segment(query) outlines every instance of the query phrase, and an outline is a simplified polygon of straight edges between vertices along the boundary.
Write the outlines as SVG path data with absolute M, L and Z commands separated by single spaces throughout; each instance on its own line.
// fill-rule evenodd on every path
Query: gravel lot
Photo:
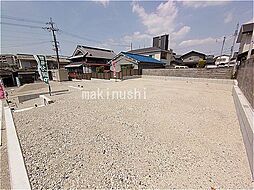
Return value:
M 196 83 L 188 81 L 171 81 L 140 79 L 135 79 L 118 82 L 101 80 L 55 83 L 60 88 L 82 85 L 85 91 L 100 89 L 105 91 L 120 90 L 130 90 L 136 89 L 146 92 L 146 99 L 126 100 L 98 99 L 82 100 L 82 94 L 80 90 L 71 88 L 69 93 L 55 95 L 51 97 L 56 102 L 47 106 L 13 114 L 25 159 L 31 184 L 33 189 L 64 188 L 204 188 L 251 188 L 251 175 L 231 93 L 232 85 L 205 83 Z

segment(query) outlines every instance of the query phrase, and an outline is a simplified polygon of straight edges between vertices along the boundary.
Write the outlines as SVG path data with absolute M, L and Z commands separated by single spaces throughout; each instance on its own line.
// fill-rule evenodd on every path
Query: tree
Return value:
M 197 66 L 199 67 L 197 68 L 204 68 L 206 64 L 206 61 L 202 59 L 200 59 Z

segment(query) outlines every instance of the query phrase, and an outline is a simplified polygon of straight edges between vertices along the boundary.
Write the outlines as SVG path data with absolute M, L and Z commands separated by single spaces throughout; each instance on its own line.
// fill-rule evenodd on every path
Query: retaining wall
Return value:
M 238 69 L 237 73 L 237 77 L 238 85 L 241 90 L 249 102 L 253 109 L 254 107 L 254 98 L 253 94 L 254 84 L 253 78 L 254 70 L 254 59 L 252 56 L 252 58 L 246 61 L 241 63 L 240 67 Z
M 143 75 L 162 76 L 182 77 L 197 78 L 204 78 L 223 79 L 230 79 L 232 78 L 232 74 L 233 68 L 231 67 L 229 68 L 224 68 L 208 69 L 204 68 L 182 69 L 143 69 L 142 72 Z

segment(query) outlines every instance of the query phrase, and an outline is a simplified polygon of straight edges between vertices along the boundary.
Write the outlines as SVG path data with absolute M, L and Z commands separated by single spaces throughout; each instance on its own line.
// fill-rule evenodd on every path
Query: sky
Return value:
M 132 43 L 132 49 L 144 48 L 152 46 L 152 37 L 169 33 L 170 38 L 169 43 L 170 48 L 177 54 L 183 54 L 193 50 L 208 54 L 219 55 L 221 51 L 223 37 L 226 37 L 223 53 L 228 54 L 233 43 L 234 35 L 238 21 L 240 26 L 245 23 L 253 22 L 253 1 L 107 1 L 109 0 L 97 1 L 1 1 L 1 53 L 16 53 L 45 54 L 54 55 L 52 40 L 52 33 L 41 27 L 47 27 L 47 23 L 51 16 L 59 31 L 56 33 L 60 48 L 60 55 L 71 56 L 78 44 L 88 46 L 99 47 L 114 50 L 116 54 L 122 51 L 129 51 Z M 235 45 L 235 52 L 239 48 Z

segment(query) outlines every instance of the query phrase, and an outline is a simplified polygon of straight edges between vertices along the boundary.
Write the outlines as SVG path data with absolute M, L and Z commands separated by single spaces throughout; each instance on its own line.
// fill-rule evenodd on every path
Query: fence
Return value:
M 254 108 L 254 104 L 253 97 L 254 99 L 253 93 L 254 85 L 253 81 L 254 67 L 254 59 L 253 57 L 247 60 L 242 62 L 237 71 L 237 77 L 238 85 L 241 90 L 249 102 L 252 107 L 253 108 Z
M 92 73 L 79 73 L 69 72 L 69 78 L 77 79 L 81 80 L 82 79 L 91 80 L 91 78 L 95 78 L 102 79 L 110 80 L 111 78 L 122 79 L 123 79 L 123 77 L 129 76 L 138 75 L 138 70 L 134 69 L 123 69 L 122 71 L 118 72 L 116 72 L 116 76 L 114 78 L 114 74 L 111 70 L 111 72 L 99 73 L 94 72 Z
M 213 69 L 199 68 L 195 68 L 191 69 L 144 69 L 143 71 L 143 75 L 163 76 L 181 77 L 198 78 L 204 78 L 223 79 L 230 79 L 232 78 L 232 74 L 233 68 L 217 68 Z

